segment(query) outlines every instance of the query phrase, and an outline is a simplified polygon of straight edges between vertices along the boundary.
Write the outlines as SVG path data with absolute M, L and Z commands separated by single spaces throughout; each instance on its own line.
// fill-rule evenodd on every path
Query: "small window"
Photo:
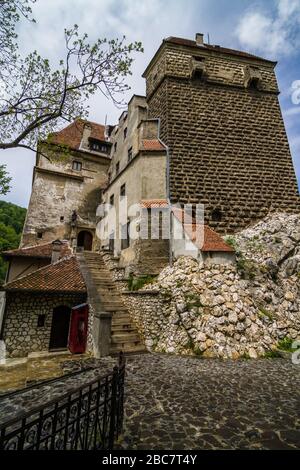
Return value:
M 194 60 L 198 62 L 204 62 L 205 60 L 205 58 L 203 57 L 197 56 L 193 56 Z
M 128 150 L 128 163 L 132 160 L 133 152 L 132 148 L 131 146 Z
M 118 161 L 116 164 L 116 175 L 118 175 L 120 170 L 120 164 Z
M 212 220 L 212 221 L 217 222 L 221 222 L 222 218 L 222 213 L 220 209 L 216 209 L 212 211 L 212 216 L 211 214 Z
M 98 152 L 107 153 L 108 151 L 108 146 L 104 143 L 100 141 L 96 140 L 90 140 L 89 146 L 91 150 L 97 151 Z
M 126 195 L 126 185 L 125 183 L 121 186 L 120 191 L 120 196 L 123 197 Z
M 73 165 L 72 166 L 73 170 L 77 171 L 81 171 L 82 169 L 82 162 L 78 161 L 73 161 Z
M 64 216 L 61 216 L 60 218 L 60 222 L 63 222 L 64 220 Z
M 193 78 L 196 80 L 202 80 L 204 76 L 203 70 L 198 69 L 196 70 L 195 71 L 193 75 Z
M 38 239 L 42 239 L 43 235 L 43 232 L 37 232 L 37 237 Z
M 123 132 L 124 136 L 124 141 L 126 139 L 127 135 L 127 126 L 124 130 L 124 134 Z
M 127 222 L 127 224 L 123 225 L 122 224 L 121 231 L 122 236 L 121 241 L 121 250 L 127 249 L 130 245 L 130 238 L 129 234 L 130 222 Z
M 114 152 L 118 151 L 117 150 L 117 142 L 115 142 L 114 145 Z
M 113 206 L 114 206 L 114 195 L 113 193 L 110 197 L 110 201 L 109 199 L 110 202 L 110 205 Z
M 252 78 L 249 82 L 249 89 L 256 90 L 260 89 L 259 88 L 259 79 L 255 78 Z
M 38 317 L 37 326 L 40 327 L 44 327 L 45 325 L 46 315 L 44 314 L 39 314 Z

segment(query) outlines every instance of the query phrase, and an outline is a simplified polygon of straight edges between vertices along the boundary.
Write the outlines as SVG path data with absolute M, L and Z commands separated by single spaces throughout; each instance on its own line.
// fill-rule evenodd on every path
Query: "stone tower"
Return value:
M 60 131 L 51 135 L 46 142 L 40 142 L 38 147 L 36 163 L 34 170 L 32 191 L 22 237 L 21 246 L 25 246 L 51 242 L 56 239 L 67 239 L 75 246 L 79 246 L 91 250 L 95 245 L 96 209 L 101 199 L 101 191 L 107 183 L 107 170 L 110 163 L 110 156 L 111 144 L 106 137 L 105 126 L 79 119 Z
M 190 203 L 204 203 L 206 223 L 224 233 L 239 230 L 273 210 L 299 211 L 299 197 L 296 179 L 278 98 L 278 86 L 274 70 L 276 63 L 250 54 L 221 47 L 204 44 L 202 34 L 197 34 L 195 41 L 171 37 L 164 40 L 143 75 L 146 79 L 146 91 L 150 117 L 160 119 L 160 137 L 169 149 L 169 194 L 171 202 Z

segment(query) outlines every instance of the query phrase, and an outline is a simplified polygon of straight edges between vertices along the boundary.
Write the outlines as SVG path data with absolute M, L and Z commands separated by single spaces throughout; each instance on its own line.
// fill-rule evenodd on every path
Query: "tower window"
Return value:
M 131 146 L 128 150 L 128 163 L 132 160 L 133 152 L 132 148 Z
M 127 126 L 124 130 L 123 136 L 124 134 L 124 141 L 126 139 L 127 135 Z
M 117 149 L 117 142 L 115 142 L 114 145 L 114 150 L 116 153 Z
M 43 232 L 37 232 L 37 235 L 36 235 L 38 239 L 42 239 L 43 235 Z
M 118 175 L 120 168 L 120 164 L 118 161 L 116 164 L 116 175 Z
M 73 161 L 72 169 L 76 171 L 81 171 L 82 169 L 82 162 L 78 161 Z
M 220 209 L 216 209 L 214 210 L 213 210 L 211 215 L 212 221 L 217 222 L 221 222 L 222 218 L 222 213 Z
M 114 195 L 113 193 L 110 197 L 110 201 L 109 199 L 110 202 L 110 205 L 113 206 L 114 206 Z
M 126 185 L 125 183 L 121 186 L 120 191 L 120 197 L 124 197 L 126 194 Z
M 249 81 L 249 86 L 248 84 L 249 89 L 258 90 L 259 86 L 259 79 L 255 78 L 254 78 Z
M 64 216 L 61 216 L 60 218 L 60 222 L 63 222 L 64 220 Z

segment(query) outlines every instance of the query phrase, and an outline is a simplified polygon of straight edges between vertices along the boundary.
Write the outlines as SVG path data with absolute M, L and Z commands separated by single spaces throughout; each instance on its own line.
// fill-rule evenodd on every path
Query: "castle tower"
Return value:
M 276 63 L 246 53 L 215 46 L 204 44 L 202 34 L 197 34 L 195 41 L 171 37 L 164 40 L 143 75 L 146 79 L 147 101 L 151 118 L 160 118 L 160 137 L 169 148 L 169 195 L 172 202 L 205 204 L 205 217 L 207 223 L 221 232 L 233 232 L 264 216 L 271 210 L 299 211 L 299 197 L 296 179 L 278 98 L 278 88 L 274 70 Z
M 72 245 L 90 250 L 95 246 L 96 209 L 101 199 L 101 190 L 107 184 L 107 172 L 110 162 L 110 154 L 111 144 L 107 139 L 105 126 L 79 119 L 64 129 L 49 136 L 47 141 L 39 143 L 37 154 L 36 165 L 34 169 L 32 191 L 22 237 L 21 246 L 25 246 L 51 242 L 56 239 L 68 239 Z

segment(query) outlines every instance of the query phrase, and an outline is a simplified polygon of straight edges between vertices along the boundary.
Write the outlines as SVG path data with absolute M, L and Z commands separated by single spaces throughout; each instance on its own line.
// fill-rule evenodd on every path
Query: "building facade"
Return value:
M 96 210 L 101 198 L 101 192 L 107 182 L 107 171 L 110 161 L 110 149 L 111 145 L 105 132 L 105 126 L 82 120 L 77 120 L 61 131 L 50 135 L 47 141 L 39 143 L 33 177 L 32 191 L 21 243 L 21 247 L 50 242 L 56 239 L 68 239 L 73 247 L 94 248 L 95 236 Z

